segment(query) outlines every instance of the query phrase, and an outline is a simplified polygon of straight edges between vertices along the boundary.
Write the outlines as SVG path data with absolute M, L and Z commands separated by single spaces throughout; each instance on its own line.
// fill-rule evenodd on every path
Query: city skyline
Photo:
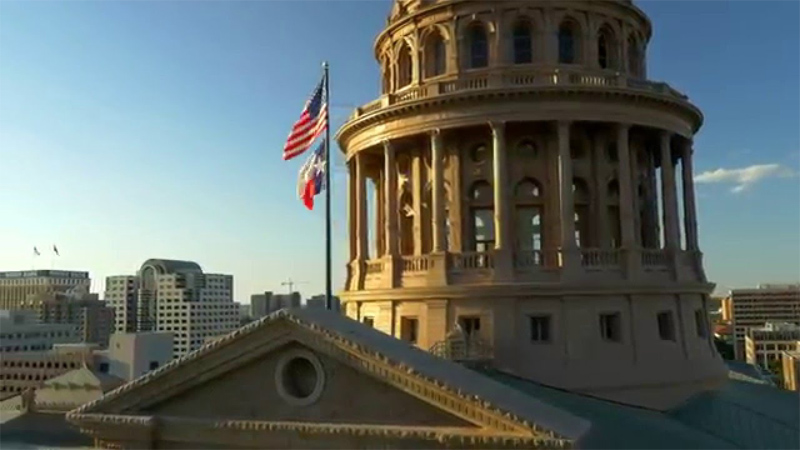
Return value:
M 0 203 L 7 219 L 0 223 L 0 270 L 50 269 L 90 271 L 94 292 L 101 292 L 106 276 L 131 273 L 149 257 L 196 261 L 206 272 L 234 274 L 236 301 L 266 290 L 283 293 L 288 279 L 304 282 L 297 290 L 313 293 L 324 292 L 324 210 L 306 211 L 296 195 L 296 175 L 302 161 L 282 162 L 280 153 L 287 133 L 321 72 L 321 60 L 331 60 L 332 126 L 338 127 L 354 107 L 379 97 L 378 71 L 369 46 L 381 27 L 381 20 L 367 20 L 342 30 L 333 18 L 360 15 L 384 18 L 390 2 L 320 2 L 196 3 L 132 3 L 4 4 L 0 25 L 0 153 L 4 175 L 0 180 Z M 640 6 L 658 25 L 649 50 L 649 79 L 667 80 L 703 109 L 706 121 L 694 144 L 701 247 L 709 279 L 721 290 L 767 282 L 796 282 L 800 267 L 800 192 L 797 179 L 800 145 L 795 131 L 800 117 L 796 103 L 800 68 L 785 64 L 782 71 L 763 69 L 759 63 L 797 54 L 797 3 L 776 2 L 768 8 L 749 2 L 639 2 Z M 333 176 L 334 234 L 334 290 L 342 288 L 346 260 L 345 173 L 341 156 L 336 153 Z M 268 17 L 283 18 L 264 27 Z M 50 256 L 54 244 L 62 255 Z M 43 255 L 33 259 L 34 245 Z M 309 32 L 295 34 L 300 25 Z

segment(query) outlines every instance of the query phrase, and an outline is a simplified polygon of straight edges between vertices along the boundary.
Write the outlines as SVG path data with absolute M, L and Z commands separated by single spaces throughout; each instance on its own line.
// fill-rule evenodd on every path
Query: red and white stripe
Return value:
M 300 118 L 293 126 L 284 148 L 283 155 L 283 160 L 288 160 L 301 154 L 308 150 L 315 140 L 322 132 L 326 130 L 328 121 L 327 118 L 327 104 L 323 104 L 315 121 L 311 118 L 307 108 L 303 112 Z

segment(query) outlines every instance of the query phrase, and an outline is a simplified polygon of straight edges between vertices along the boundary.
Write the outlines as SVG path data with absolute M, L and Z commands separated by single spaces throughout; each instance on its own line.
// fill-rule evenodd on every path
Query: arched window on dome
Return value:
M 411 48 L 406 42 L 401 47 L 399 52 L 397 65 L 398 69 L 398 80 L 397 87 L 401 88 L 411 84 L 413 77 L 413 62 Z
M 528 64 L 533 62 L 533 50 L 532 27 L 530 23 L 527 19 L 517 20 L 514 26 L 512 34 L 513 42 L 513 60 L 514 64 Z
M 629 74 L 636 76 L 641 76 L 642 56 L 641 45 L 635 35 L 632 34 L 628 37 L 627 42 L 628 55 L 627 68 Z
M 544 199 L 541 184 L 533 178 L 523 178 L 514 188 L 515 204 L 515 213 L 516 249 L 534 252 L 534 264 L 539 265 L 543 264 L 541 252 L 543 247 Z
M 576 63 L 578 58 L 579 38 L 578 26 L 572 19 L 566 19 L 559 25 L 558 36 L 559 63 L 566 64 L 572 64 Z
M 495 233 L 493 203 L 493 195 L 492 186 L 486 181 L 480 180 L 473 183 L 469 190 L 469 196 L 472 238 L 472 246 L 474 251 L 483 252 L 491 251 L 494 247 L 495 241 Z
M 469 53 L 468 58 L 468 68 L 472 69 L 477 68 L 483 68 L 488 66 L 489 58 L 489 49 L 487 32 L 485 27 L 479 23 L 474 23 L 468 27 L 467 31 L 468 43 L 468 49 Z
M 447 50 L 446 41 L 438 30 L 431 33 L 426 40 L 424 49 L 425 55 L 425 77 L 428 78 L 444 74 L 446 72 L 447 54 Z
M 607 186 L 606 198 L 607 212 L 607 219 L 609 234 L 611 248 L 621 248 L 621 231 L 620 208 L 620 190 L 618 181 L 616 179 L 612 179 Z
M 575 229 L 575 236 L 577 247 L 588 247 L 590 244 L 590 228 L 589 203 L 590 205 L 589 189 L 587 184 L 582 178 L 573 178 L 573 194 Z
M 598 65 L 603 69 L 614 69 L 618 66 L 617 61 L 618 47 L 614 32 L 607 24 L 600 29 L 598 34 L 597 47 Z

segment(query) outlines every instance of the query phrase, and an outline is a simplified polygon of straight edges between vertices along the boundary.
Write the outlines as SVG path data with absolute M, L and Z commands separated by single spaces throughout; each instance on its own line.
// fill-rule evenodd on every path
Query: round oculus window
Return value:
M 301 350 L 290 352 L 283 356 L 279 362 L 276 377 L 276 382 L 279 395 L 288 403 L 299 406 L 309 405 L 317 401 L 321 395 L 324 385 L 325 378 L 321 363 L 313 353 Z

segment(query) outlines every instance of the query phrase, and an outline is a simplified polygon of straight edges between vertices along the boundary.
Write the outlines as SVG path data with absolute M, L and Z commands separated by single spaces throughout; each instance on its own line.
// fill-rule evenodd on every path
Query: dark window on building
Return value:
M 417 318 L 405 317 L 401 317 L 401 339 L 411 343 L 416 343 L 418 339 L 418 327 L 419 323 Z
M 469 68 L 482 68 L 488 66 L 489 51 L 487 34 L 484 27 L 480 24 L 471 25 L 469 32 Z
M 374 328 L 374 318 L 369 316 L 366 316 L 362 318 L 362 323 L 363 323 L 368 326 Z
M 158 368 L 159 364 L 157 361 L 151 361 L 149 364 L 149 370 L 154 370 Z
M 461 326 L 462 330 L 467 336 L 471 337 L 475 335 L 479 334 L 481 327 L 481 322 L 480 317 L 461 317 L 459 320 L 459 325 Z
M 531 63 L 533 59 L 532 48 L 532 31 L 530 26 L 527 22 L 521 21 L 516 24 L 513 30 L 513 55 L 515 64 L 526 64 Z
M 622 338 L 621 321 L 621 315 L 618 313 L 605 313 L 599 315 L 600 329 L 601 336 L 603 340 L 613 342 L 621 342 Z
M 702 309 L 695 309 L 695 319 L 697 335 L 704 338 L 708 336 L 708 328 L 706 319 L 706 315 Z
M 531 341 L 536 342 L 551 342 L 551 320 L 550 316 L 542 315 L 538 315 L 536 316 L 530 316 L 530 323 Z
M 575 28 L 572 23 L 564 23 L 559 28 L 558 38 L 559 52 L 559 63 L 571 64 L 576 62 L 576 43 Z
M 657 321 L 659 336 L 662 340 L 666 340 L 675 341 L 675 327 L 673 313 L 669 311 L 665 312 L 658 313 L 657 317 Z
M 105 362 L 99 364 L 99 371 L 102 373 L 108 373 L 109 371 L 109 364 Z

